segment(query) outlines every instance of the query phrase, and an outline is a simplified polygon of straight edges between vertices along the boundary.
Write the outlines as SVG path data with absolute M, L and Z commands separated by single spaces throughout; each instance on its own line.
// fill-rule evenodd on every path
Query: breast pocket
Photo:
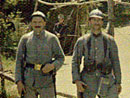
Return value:
M 36 54 L 36 46 L 33 42 L 29 41 L 28 41 L 26 45 L 27 52 L 27 56 L 33 58 L 35 58 Z
M 42 54 L 45 56 L 49 56 L 51 54 L 51 50 L 49 45 L 45 44 L 44 44 L 42 48 Z

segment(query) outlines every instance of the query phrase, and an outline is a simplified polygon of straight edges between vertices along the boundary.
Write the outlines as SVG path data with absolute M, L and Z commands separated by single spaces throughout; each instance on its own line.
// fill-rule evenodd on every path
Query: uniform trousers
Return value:
M 26 92 L 24 95 L 24 98 L 39 98 L 38 96 L 39 94 L 40 98 L 56 98 L 55 97 L 54 86 L 53 85 L 45 88 L 38 88 L 25 86 Z
M 96 97 L 96 96 L 98 92 L 99 83 L 101 74 L 100 73 L 99 71 L 96 71 L 91 74 L 88 74 L 85 72 L 82 73 L 82 81 L 88 85 L 89 86 L 85 87 L 85 91 L 82 93 L 78 93 L 78 97 L 79 96 L 78 98 L 97 98 L 99 97 Z M 103 93 L 101 93 L 99 98 L 120 98 L 118 96 L 117 88 L 115 84 L 115 79 L 113 77 L 112 73 L 106 76 L 109 78 L 109 82 L 110 82 L 108 86 L 106 87 L 105 85 L 101 86 L 104 88 L 100 91 Z

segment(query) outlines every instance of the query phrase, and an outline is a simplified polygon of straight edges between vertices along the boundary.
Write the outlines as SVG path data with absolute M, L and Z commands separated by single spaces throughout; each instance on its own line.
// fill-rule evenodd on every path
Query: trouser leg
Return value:
M 116 85 L 115 84 L 109 89 L 107 98 L 119 98 Z
M 77 96 L 78 94 L 78 98 L 96 98 L 96 93 L 92 92 L 88 92 L 86 91 L 82 93 L 81 93 L 78 92 Z
M 26 93 L 24 94 L 24 98 L 37 98 L 36 91 L 32 88 L 26 86 L 25 89 L 26 89 Z
M 55 98 L 54 86 L 53 85 L 46 88 L 43 88 L 39 90 L 40 98 Z
M 116 86 L 114 83 L 113 86 L 111 86 L 108 90 L 108 92 L 106 96 L 101 96 L 101 98 L 119 98 Z
M 95 98 L 96 96 L 96 94 L 92 92 L 86 92 L 84 93 L 83 94 L 83 98 Z

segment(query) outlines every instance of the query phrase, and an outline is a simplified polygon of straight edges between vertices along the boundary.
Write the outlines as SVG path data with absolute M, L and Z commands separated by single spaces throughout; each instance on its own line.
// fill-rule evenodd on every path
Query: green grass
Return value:
M 17 97 L 18 95 L 17 88 L 16 84 L 11 82 L 7 80 L 5 80 L 5 88 L 7 96 L 7 98 L 19 98 Z M 10 74 L 10 71 L 12 72 L 13 72 L 11 76 L 14 77 L 14 74 L 15 70 L 14 72 L 15 68 L 15 60 L 14 60 L 11 58 L 7 59 L 3 56 L 2 55 L 2 60 L 4 71 L 5 71 L 9 70 L 9 72 L 5 72 L 9 74 Z M 0 82 L 0 84 L 1 84 L 1 83 Z M 0 86 L 0 88 L 1 88 L 1 87 Z

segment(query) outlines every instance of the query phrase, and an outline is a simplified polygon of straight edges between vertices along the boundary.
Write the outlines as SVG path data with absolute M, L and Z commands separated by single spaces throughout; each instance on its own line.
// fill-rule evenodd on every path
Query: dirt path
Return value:
M 122 91 L 120 95 L 120 98 L 130 98 L 130 26 L 125 26 L 127 27 L 119 28 L 115 28 L 115 39 L 117 43 L 119 50 L 119 54 L 121 66 L 122 72 Z M 71 61 L 72 57 L 70 56 L 66 56 L 65 64 L 67 65 L 63 65 L 63 67 L 58 71 L 57 78 L 57 92 L 63 92 L 61 93 L 66 94 L 76 96 L 76 88 L 74 84 L 72 84 L 71 71 Z M 63 97 L 63 94 L 62 96 L 58 95 L 58 98 L 71 98 L 69 97 Z
M 116 37 L 115 38 L 118 45 L 119 50 L 119 54 L 121 66 L 122 72 L 122 93 L 120 94 L 120 98 L 130 98 L 130 26 L 126 26 L 128 27 L 124 27 L 120 29 L 119 28 L 115 29 L 116 33 Z

